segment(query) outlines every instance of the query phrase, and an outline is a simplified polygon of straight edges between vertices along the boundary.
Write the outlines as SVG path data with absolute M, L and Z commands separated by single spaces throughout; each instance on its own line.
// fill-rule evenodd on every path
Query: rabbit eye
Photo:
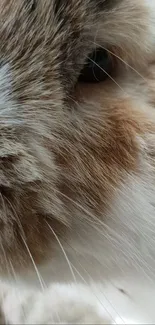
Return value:
M 112 71 L 112 61 L 110 56 L 107 52 L 107 51 L 100 48 L 98 49 L 97 49 L 92 53 L 89 56 L 87 60 L 85 65 L 80 74 L 79 79 L 80 82 L 95 83 L 103 81 L 109 76 L 111 71 Z

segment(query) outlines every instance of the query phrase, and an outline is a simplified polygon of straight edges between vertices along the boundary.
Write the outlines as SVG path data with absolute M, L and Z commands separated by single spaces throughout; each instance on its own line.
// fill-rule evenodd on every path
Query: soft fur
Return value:
M 108 280 L 129 274 L 134 278 L 136 273 L 154 283 L 155 253 L 154 247 L 155 233 L 155 98 L 154 92 L 155 80 L 154 58 L 155 52 L 155 1 L 145 0 L 67 0 L 47 0 L 29 1 L 23 0 L 0 0 L 0 52 L 1 56 L 0 77 L 0 222 L 0 265 L 1 275 L 11 281 L 12 275 L 34 283 L 33 275 L 43 289 L 45 282 L 54 281 L 59 282 L 84 281 L 88 282 L 99 281 L 103 284 Z M 77 80 L 89 54 L 99 46 L 107 50 L 113 59 L 113 74 L 105 82 L 95 85 L 78 85 Z

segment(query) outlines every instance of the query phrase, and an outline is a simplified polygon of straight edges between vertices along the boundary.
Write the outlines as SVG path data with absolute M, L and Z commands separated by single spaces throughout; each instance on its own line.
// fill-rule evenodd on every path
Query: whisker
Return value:
M 149 273 L 151 272 L 153 276 L 153 270 L 150 269 L 148 265 L 144 260 L 142 255 L 141 254 L 138 249 L 135 248 L 132 244 L 132 242 L 128 242 L 124 237 L 122 237 L 112 229 L 109 226 L 108 229 L 111 233 L 113 236 L 110 241 L 110 234 L 107 238 L 107 234 L 106 236 L 105 232 L 102 232 L 101 229 L 96 227 L 92 225 L 93 228 L 108 240 L 109 240 L 111 244 L 115 247 L 117 245 L 120 253 L 121 251 L 122 253 L 122 255 L 127 258 L 125 259 L 127 260 L 131 259 L 134 263 L 134 266 L 141 269 L 144 274 L 149 278 L 148 274 L 146 273 L 144 268 L 146 268 L 149 272 Z M 124 248 L 124 245 L 128 247 L 128 250 L 126 251 L 122 248 Z M 142 263 L 143 267 L 141 265 Z M 113 237 L 115 236 L 116 238 Z
M 8 258 L 7 258 L 5 250 L 3 245 L 1 241 L 0 240 L 0 244 L 3 254 L 6 265 L 8 277 L 12 277 L 12 275 L 10 271 L 9 266 Z
M 135 250 L 135 247 L 133 247 L 132 243 L 127 241 L 126 239 L 117 233 L 110 227 L 101 220 L 99 219 L 93 214 L 78 203 L 63 193 L 57 190 L 56 190 L 59 194 L 69 201 L 71 202 L 78 208 L 85 213 L 85 221 L 87 221 L 91 227 L 92 227 L 108 240 L 113 246 L 119 245 L 119 249 L 122 251 L 123 255 L 127 257 L 128 260 L 130 256 L 130 258 L 134 261 L 134 265 L 141 269 L 141 270 L 145 276 L 150 279 L 150 277 L 145 271 L 145 269 L 147 269 L 149 273 L 154 274 L 153 269 L 152 271 L 144 260 L 138 249 Z M 101 226 L 108 231 L 109 231 L 109 234 L 105 233 L 107 232 L 102 232 L 101 228 L 99 228 L 95 227 L 95 223 Z M 124 243 L 130 249 L 126 252 L 122 249 L 123 245 L 122 244 Z M 91 217 L 89 218 L 89 220 L 87 216 Z
M 77 282 L 76 279 L 75 275 L 70 262 L 68 257 L 58 237 L 53 229 L 47 221 L 46 222 L 48 226 L 52 232 L 60 247 L 63 253 L 65 258 L 70 270 L 74 281 Z
M 11 208 L 13 213 L 14 213 L 15 216 L 17 221 L 18 221 L 18 226 L 19 226 L 23 236 L 25 237 L 25 235 L 21 222 L 19 217 L 13 205 L 7 197 L 5 197 L 6 202 L 7 201 Z
M 146 82 L 147 82 L 146 78 L 139 72 L 133 67 L 128 63 L 116 54 L 107 48 L 102 45 L 102 46 L 100 45 L 95 42 L 92 43 L 99 47 L 105 50 L 112 55 L 117 58 L 123 63 L 136 73 L 138 75 Z
M 10 279 L 14 279 L 12 280 L 16 279 L 14 277 L 14 274 L 10 271 L 12 271 L 9 267 L 10 262 L 6 255 L 6 253 L 3 245 L 1 241 L 0 240 L 0 245 L 3 253 L 6 265 L 7 272 L 9 280 Z M 7 315 L 6 317 L 5 313 L 3 313 L 3 316 L 5 320 L 5 324 L 9 323 L 7 321 Z M 5 296 L 4 298 L 4 303 L 5 301 Z
M 12 263 L 10 259 L 9 258 L 9 262 L 13 276 L 16 283 L 17 287 L 14 288 L 14 289 L 16 292 L 16 296 L 18 299 L 20 303 L 20 301 L 22 296 L 21 292 L 18 288 L 18 285 L 19 281 L 17 275 L 15 271 Z M 19 304 L 21 305 L 22 314 L 24 320 L 26 316 L 23 304 Z
M 45 289 L 45 285 L 44 281 L 41 276 L 35 262 L 28 246 L 26 242 L 25 238 L 23 238 L 22 234 L 21 237 L 28 253 L 30 258 L 35 270 L 37 276 L 42 290 L 43 292 Z
M 101 305 L 103 307 L 107 314 L 109 314 L 109 315 L 111 319 L 114 323 L 115 324 L 117 324 L 114 319 L 111 315 L 107 308 L 105 307 L 101 301 L 94 292 L 95 291 L 91 291 Z M 72 262 L 71 264 L 72 266 L 77 273 L 83 281 L 88 287 L 90 287 L 89 284 L 84 278 L 81 274 L 73 264 Z M 92 280 L 92 282 L 94 282 L 90 275 L 89 274 L 88 272 L 88 276 L 89 275 Z M 104 298 L 108 301 L 106 297 Z M 119 314 L 118 316 L 120 317 Z M 81 266 L 82 268 L 82 265 Z
M 103 304 L 101 301 L 94 292 L 92 289 L 92 291 L 93 295 L 95 296 L 104 309 L 109 315 L 114 322 L 116 324 L 117 324 L 116 322 L 108 310 Z M 118 317 L 122 320 L 123 324 L 125 324 L 125 323 L 122 318 L 118 313 L 112 304 L 102 291 L 100 289 L 100 291 L 103 295 L 106 300 L 116 313 Z M 78 270 L 73 264 L 72 262 L 71 264 L 72 266 L 82 280 L 89 288 L 90 285 L 86 280 L 81 274 Z M 84 271 L 89 277 L 93 284 L 94 284 L 94 280 L 93 279 L 89 273 L 78 260 L 77 258 L 76 260 L 80 266 L 81 266 Z M 73 247 L 69 245 L 74 251 L 77 256 L 77 251 Z
M 9 261 L 6 254 L 2 241 L 1 239 L 0 244 L 3 254 L 6 265 L 7 271 L 9 277 L 12 277 L 12 275 L 10 271 L 9 265 Z M 7 218 L 7 213 L 4 199 L 0 191 L 0 196 L 1 198 L 4 211 L 4 212 Z
M 18 281 L 18 278 L 12 263 L 10 259 L 8 259 L 10 266 L 14 279 L 17 285 Z
M 26 242 L 26 238 L 21 222 L 15 209 L 11 202 L 10 202 L 8 198 L 5 197 L 5 198 L 8 202 L 11 208 L 14 213 L 15 217 L 16 215 L 16 220 L 18 221 L 18 225 L 20 229 L 21 232 L 20 235 L 22 239 L 27 251 L 29 255 L 33 265 L 36 273 L 42 290 L 44 291 L 44 290 L 46 286 L 44 280 L 42 278 L 36 265 L 32 255 Z
M 116 81 L 106 70 L 101 67 L 100 66 L 99 64 L 94 61 L 94 60 L 89 57 L 87 58 L 93 63 L 107 75 L 123 92 L 127 97 L 128 95 L 127 93 Z
M 18 281 L 17 276 L 13 267 L 11 260 L 8 258 L 7 258 L 4 247 L 1 241 L 0 243 L 3 253 L 5 261 L 8 274 L 8 275 L 11 280 L 12 278 L 14 282 L 15 280 L 15 282 L 18 287 Z M 19 297 L 21 296 L 19 290 L 16 290 L 16 287 L 14 290 L 16 291 L 17 297 L 20 301 Z M 22 309 L 22 313 L 25 318 L 25 316 L 24 309 L 22 305 L 21 307 Z M 4 314 L 5 320 L 5 324 L 7 324 L 7 320 L 5 315 Z M 10 264 L 10 268 L 9 266 Z
M 100 290 L 100 291 L 104 296 L 105 298 L 109 303 L 113 309 L 116 313 L 119 318 L 123 323 L 124 324 L 126 324 L 122 317 L 119 314 L 113 305 L 105 295 L 103 292 L 103 291 Z M 76 263 L 77 261 L 80 266 L 89 277 L 94 284 L 94 281 L 90 274 L 85 268 L 79 261 L 78 258 L 76 258 Z M 76 249 L 67 243 L 73 250 L 76 255 L 77 256 L 78 256 L 78 253 Z M 115 286 L 112 281 L 108 278 L 108 282 L 113 286 L 115 287 Z M 86 281 L 80 273 L 81 272 L 78 272 L 80 277 L 81 277 L 81 279 L 85 280 L 85 283 L 87 283 Z M 116 324 L 121 324 L 120 323 L 120 321 L 118 320 L 119 323 L 117 323 L 115 320 Z M 86 259 L 84 255 L 82 256 Z M 76 270 L 78 271 L 77 268 Z M 148 278 L 149 280 L 149 277 Z

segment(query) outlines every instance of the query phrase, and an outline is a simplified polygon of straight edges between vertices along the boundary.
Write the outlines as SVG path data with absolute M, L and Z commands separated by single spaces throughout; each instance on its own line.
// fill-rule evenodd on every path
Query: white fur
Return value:
M 81 285 L 57 285 L 53 285 L 41 292 L 37 290 L 36 291 L 32 290 L 28 291 L 28 290 L 17 291 L 17 289 L 12 288 L 12 290 L 6 288 L 4 288 L 5 294 L 5 298 L 3 298 L 3 308 L 5 319 L 11 324 L 54 324 L 58 323 L 83 324 L 104 324 L 111 323 L 112 320 L 108 313 L 98 300 L 92 293 L 91 290 Z
M 134 276 L 134 282 L 129 277 L 125 277 L 123 280 L 117 279 L 112 283 L 108 283 L 102 288 L 101 284 L 95 286 L 92 285 L 88 287 L 84 285 L 74 284 L 71 285 L 59 284 L 52 285 L 42 292 L 38 290 L 30 290 L 18 288 L 11 288 L 3 285 L 3 293 L 5 293 L 5 299 L 3 296 L 3 302 L 2 307 L 6 321 L 12 324 L 54 324 L 59 323 L 72 324 L 76 323 L 77 324 L 154 324 L 155 315 L 154 308 L 154 289 L 150 286 L 141 278 Z M 125 293 L 118 291 L 118 288 L 123 288 L 128 291 Z

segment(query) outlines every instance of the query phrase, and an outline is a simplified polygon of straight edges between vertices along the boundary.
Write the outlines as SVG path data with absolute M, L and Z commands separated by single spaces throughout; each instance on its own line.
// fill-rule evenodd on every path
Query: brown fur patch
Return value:
M 126 174 L 132 172 L 137 172 L 138 170 L 137 160 L 138 162 L 139 146 L 136 137 L 143 132 L 141 123 L 139 120 L 141 114 L 135 113 L 128 100 L 112 100 L 106 101 L 104 96 L 97 96 L 98 100 L 97 104 L 91 102 L 91 97 L 95 99 L 95 91 L 93 87 L 93 93 L 90 88 L 90 101 L 84 104 L 80 100 L 78 104 L 80 108 L 79 110 L 78 117 L 73 118 L 70 135 L 67 134 L 64 140 L 64 145 L 60 148 L 59 161 L 62 172 L 63 191 L 69 191 L 69 196 L 89 209 L 94 213 L 105 215 L 103 208 L 107 207 L 110 202 L 112 195 L 123 181 Z M 99 95 L 99 88 L 97 92 Z

